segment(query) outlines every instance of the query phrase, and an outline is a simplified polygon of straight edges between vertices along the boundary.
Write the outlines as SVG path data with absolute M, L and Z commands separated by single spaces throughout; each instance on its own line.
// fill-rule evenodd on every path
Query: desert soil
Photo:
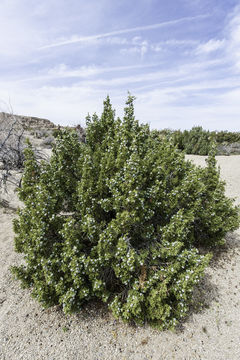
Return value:
M 143 327 L 132 327 L 114 319 L 104 306 L 94 303 L 88 305 L 81 313 L 70 316 L 65 316 L 58 307 L 45 310 L 30 296 L 30 291 L 21 289 L 19 282 L 12 279 L 9 267 L 22 261 L 22 255 L 14 253 L 12 221 L 15 215 L 13 210 L 0 209 L 0 356 L 0 360 L 38 360 L 42 359 L 51 360 L 115 360 L 177 359 L 240 360 L 240 230 L 226 236 L 227 243 L 223 250 L 215 254 L 203 280 L 196 290 L 194 297 L 194 303 L 187 319 L 173 332 L 168 331 L 162 332 L 152 329 L 147 325 Z M 234 197 L 237 204 L 240 204 L 240 156 L 218 156 L 217 160 L 221 168 L 221 176 L 226 182 L 226 194 L 230 197 Z M 199 156 L 187 156 L 187 158 L 204 167 L 205 157 Z M 15 197 L 9 193 L 8 198 L 12 207 L 19 206 Z

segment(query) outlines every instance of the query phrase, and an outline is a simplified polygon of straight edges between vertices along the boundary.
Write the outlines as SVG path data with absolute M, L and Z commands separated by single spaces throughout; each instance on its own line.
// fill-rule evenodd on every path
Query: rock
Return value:
M 220 143 L 217 147 L 217 155 L 240 155 L 240 143 L 233 143 L 231 144 L 225 143 L 221 144 Z
M 55 142 L 55 138 L 52 136 L 50 136 L 46 138 L 42 141 L 41 146 L 45 148 L 51 149 L 53 145 Z
M 217 147 L 217 155 L 230 155 L 230 150 L 228 145 L 220 144 Z
M 80 142 L 85 142 L 86 140 L 86 134 L 85 130 L 81 125 L 77 125 L 75 128 L 76 133 L 77 132 L 79 139 Z
M 25 129 L 27 130 L 28 129 L 52 129 L 56 127 L 50 120 L 36 117 L 26 116 L 10 114 L 11 113 L 0 112 L 0 123 L 5 120 L 12 119 L 16 119 L 19 124 Z

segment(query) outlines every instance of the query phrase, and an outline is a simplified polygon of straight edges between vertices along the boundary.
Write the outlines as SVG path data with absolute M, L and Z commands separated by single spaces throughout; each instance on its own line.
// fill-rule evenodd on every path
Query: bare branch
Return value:
M 0 189 L 7 193 L 7 183 L 14 185 L 16 188 L 19 184 L 19 179 L 15 178 L 11 171 L 14 170 L 19 170 L 23 167 L 24 157 L 24 131 L 23 124 L 19 121 L 18 117 L 10 113 L 1 112 L 0 115 L 0 179 Z

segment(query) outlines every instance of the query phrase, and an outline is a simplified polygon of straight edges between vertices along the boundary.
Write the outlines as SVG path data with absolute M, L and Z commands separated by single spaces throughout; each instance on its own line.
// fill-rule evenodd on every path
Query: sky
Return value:
M 233 0 L 49 0 L 0 0 L 0 111 L 12 111 L 17 114 L 42 117 L 62 125 L 84 125 L 88 113 L 101 115 L 103 100 L 109 95 L 117 116 L 122 117 L 128 91 L 136 97 L 135 106 L 135 114 L 140 123 L 148 123 L 151 129 L 189 129 L 196 125 L 211 130 L 240 131 L 240 1 Z

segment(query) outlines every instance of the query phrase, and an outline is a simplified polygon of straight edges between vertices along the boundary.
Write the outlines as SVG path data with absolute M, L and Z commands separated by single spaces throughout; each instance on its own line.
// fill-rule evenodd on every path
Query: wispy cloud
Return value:
M 97 84 L 96 77 L 98 75 L 103 75 L 107 73 L 113 73 L 115 78 L 115 73 L 119 76 L 123 73 L 133 70 L 135 71 L 142 70 L 149 68 L 156 68 L 160 66 L 160 63 L 137 64 L 135 65 L 122 66 L 104 67 L 106 66 L 101 67 L 93 65 L 86 66 L 82 66 L 78 68 L 72 68 L 63 63 L 49 69 L 44 69 L 36 75 L 32 77 L 24 77 L 18 80 L 14 80 L 14 82 L 22 83 L 37 82 L 43 83 L 50 80 L 70 78 L 75 79 L 83 79 L 88 80 L 92 78 L 93 84 Z M 106 80 L 106 83 L 110 84 L 112 80 Z
M 207 54 L 218 50 L 223 48 L 225 45 L 225 39 L 220 40 L 216 39 L 210 39 L 210 40 L 206 42 L 199 45 L 196 50 L 196 54 L 200 54 L 203 53 Z
M 100 39 L 117 35 L 127 34 L 129 33 L 141 31 L 146 31 L 153 30 L 161 28 L 175 25 L 180 24 L 185 22 L 194 21 L 199 19 L 203 19 L 209 17 L 209 14 L 202 14 L 197 16 L 189 17 L 183 17 L 175 20 L 167 21 L 150 25 L 134 27 L 110 32 L 104 33 L 88 36 L 82 36 L 80 37 L 75 35 L 68 39 L 43 46 L 38 49 L 40 50 L 47 49 L 76 43 L 85 42 L 91 42 L 89 41 Z
M 207 41 L 201 43 L 194 49 L 194 53 L 201 56 L 201 55 L 210 57 L 214 57 L 216 52 L 220 51 L 220 56 L 228 61 L 228 65 L 232 67 L 236 71 L 240 71 L 240 6 L 236 6 L 232 12 L 228 16 L 228 21 L 225 26 L 223 33 L 221 34 L 221 38 L 217 39 L 218 38 L 212 38 Z
M 42 0 L 40 6 L 29 0 L 2 0 L 0 4 L 0 23 L 3 30 L 0 35 L 0 100 L 11 101 L 15 113 L 45 117 L 57 123 L 66 124 L 83 121 L 88 112 L 101 112 L 103 99 L 109 94 L 114 107 L 120 117 L 128 89 L 137 96 L 136 113 L 141 122 L 150 122 L 152 127 L 190 128 L 193 124 L 215 129 L 239 127 L 240 101 L 240 6 L 233 6 L 238 0 L 222 2 L 215 0 L 179 0 L 174 3 L 155 0 L 146 0 L 113 2 L 112 0 L 71 1 L 71 6 L 64 0 Z
M 240 6 L 237 6 L 234 10 L 232 14 L 231 19 L 227 27 L 228 35 L 228 47 L 227 52 L 228 50 L 228 55 L 233 59 L 235 67 L 236 70 L 240 71 Z

